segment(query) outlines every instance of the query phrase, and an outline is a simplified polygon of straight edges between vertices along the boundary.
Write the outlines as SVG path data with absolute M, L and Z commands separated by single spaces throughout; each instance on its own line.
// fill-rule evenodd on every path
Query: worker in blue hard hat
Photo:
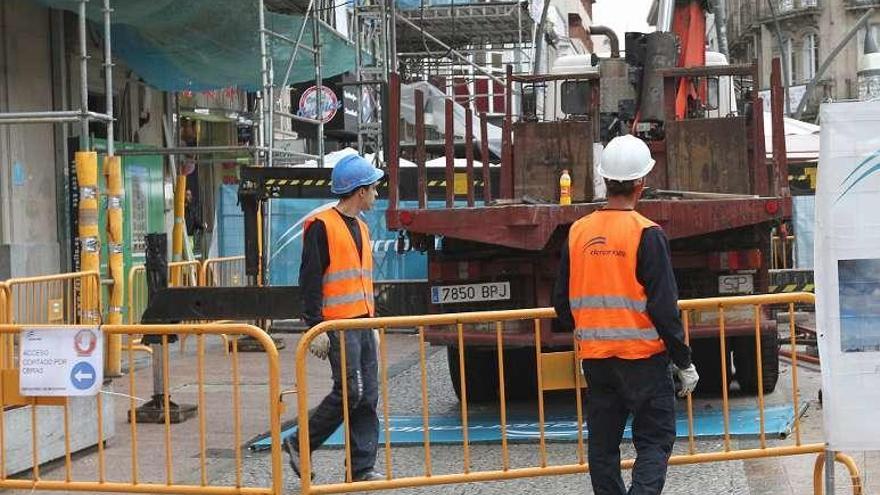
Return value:
M 303 295 L 303 321 L 312 327 L 326 320 L 372 317 L 375 313 L 372 274 L 373 263 L 368 226 L 359 217 L 361 213 L 372 208 L 377 197 L 377 184 L 384 174 L 361 156 L 355 154 L 344 157 L 336 164 L 331 175 L 331 192 L 340 199 L 338 204 L 305 220 L 299 284 Z M 379 425 L 377 413 L 378 393 L 378 347 L 375 331 L 348 331 L 345 336 L 345 349 L 352 476 L 354 481 L 373 481 L 385 478 L 374 469 L 377 452 Z M 341 359 L 342 353 L 338 332 L 321 333 L 311 342 L 310 352 L 321 359 L 330 359 L 333 383 L 331 391 L 309 415 L 309 444 L 310 452 L 320 447 L 343 422 L 343 404 Z M 289 456 L 291 468 L 300 476 L 298 436 L 285 440 L 283 445 Z

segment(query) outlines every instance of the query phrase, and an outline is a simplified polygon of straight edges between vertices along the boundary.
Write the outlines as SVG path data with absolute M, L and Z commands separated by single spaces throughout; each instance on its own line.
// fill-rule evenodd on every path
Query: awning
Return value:
M 788 162 L 814 162 L 819 160 L 819 126 L 798 120 L 784 117 L 784 130 Z M 770 112 L 764 112 L 765 150 L 768 158 L 772 157 L 773 150 L 772 143 L 772 118 Z

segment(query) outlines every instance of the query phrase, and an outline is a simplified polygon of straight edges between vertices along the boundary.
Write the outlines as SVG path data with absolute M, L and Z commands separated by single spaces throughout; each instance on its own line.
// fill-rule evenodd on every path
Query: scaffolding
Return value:
M 442 5 L 422 0 L 417 4 L 409 4 L 395 0 L 364 0 L 353 4 L 354 34 L 358 55 L 356 79 L 363 93 L 382 94 L 374 98 L 382 103 L 382 123 L 378 122 L 358 107 L 358 145 L 362 153 L 373 152 L 380 166 L 386 165 L 391 140 L 396 141 L 393 146 L 397 147 L 401 135 L 395 128 L 393 138 L 382 134 L 397 125 L 390 120 L 399 118 L 399 103 L 390 101 L 400 95 L 392 95 L 391 82 L 393 76 L 396 85 L 426 80 L 440 89 L 447 99 L 451 99 L 476 113 L 483 113 L 496 118 L 503 117 L 506 105 L 504 98 L 506 66 L 511 64 L 519 73 L 531 62 L 532 41 L 535 25 L 530 16 L 527 2 L 515 0 L 479 0 L 468 2 L 452 0 Z M 403 148 L 411 148 L 405 142 Z
M 12 112 L 0 113 L 0 125 L 43 124 L 50 123 L 54 124 L 79 123 L 81 131 L 80 140 L 80 150 L 89 150 L 89 122 L 94 121 L 106 123 L 108 153 L 112 155 L 114 150 L 114 134 L 112 82 L 111 15 L 110 0 L 103 0 L 104 71 L 105 81 L 105 97 L 106 113 L 91 112 L 88 106 L 88 42 L 86 9 L 90 0 L 79 0 L 78 11 L 78 42 L 80 49 L 79 61 L 80 65 L 79 81 L 80 97 L 80 108 L 76 110 L 55 110 L 24 112 Z

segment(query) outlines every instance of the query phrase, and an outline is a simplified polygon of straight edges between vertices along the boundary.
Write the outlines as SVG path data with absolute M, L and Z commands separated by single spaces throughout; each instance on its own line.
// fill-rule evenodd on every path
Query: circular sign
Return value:
M 326 123 L 332 120 L 335 116 L 338 110 L 342 105 L 335 94 L 332 89 L 326 86 L 321 86 L 321 113 L 320 120 Z M 318 119 L 317 104 L 317 86 L 312 86 L 304 91 L 299 101 L 298 116 L 313 119 Z
M 82 329 L 74 336 L 74 347 L 78 356 L 90 356 L 95 349 L 97 344 L 97 337 L 93 331 L 89 329 Z
M 75 364 L 70 373 L 70 379 L 73 386 L 79 390 L 89 390 L 95 383 L 97 378 L 95 369 L 91 364 L 85 361 L 82 361 Z

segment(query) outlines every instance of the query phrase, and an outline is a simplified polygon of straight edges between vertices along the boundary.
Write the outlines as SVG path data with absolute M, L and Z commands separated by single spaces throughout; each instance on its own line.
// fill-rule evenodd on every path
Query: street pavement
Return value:
M 264 353 L 239 353 L 240 388 L 239 395 L 241 432 L 237 439 L 233 432 L 235 416 L 232 412 L 235 391 L 231 379 L 232 356 L 225 354 L 217 337 L 207 337 L 205 365 L 206 431 L 206 478 L 211 486 L 236 485 L 239 479 L 242 486 L 268 486 L 271 473 L 269 453 L 247 451 L 246 442 L 268 430 L 268 385 Z M 665 494 L 738 494 L 747 495 L 812 493 L 812 470 L 815 456 L 803 456 L 670 467 Z M 406 334 L 388 334 L 390 414 L 421 415 L 420 383 L 417 336 Z M 443 495 L 469 493 L 494 494 L 523 493 L 560 494 L 591 493 L 587 475 L 581 474 L 490 482 L 401 489 L 382 493 Z M 199 421 L 195 418 L 171 428 L 174 483 L 201 483 Z M 105 462 L 108 481 L 131 480 L 132 438 L 126 415 L 130 399 L 115 395 L 116 435 L 106 443 Z M 138 478 L 140 482 L 166 482 L 165 426 L 138 424 Z M 430 347 L 428 353 L 429 410 L 431 415 L 460 414 L 460 408 L 448 378 L 446 355 L 442 348 Z M 184 353 L 175 345 L 172 351 L 172 398 L 177 402 L 195 404 L 198 400 L 196 338 L 189 338 Z M 808 405 L 800 426 L 803 443 L 821 442 L 821 408 L 817 400 L 819 370 L 801 367 L 799 381 L 801 397 Z M 340 482 L 344 477 L 342 448 L 324 448 L 313 455 L 317 484 Z M 392 447 L 392 469 L 395 477 L 416 476 L 425 473 L 424 448 L 417 446 Z M 461 445 L 435 445 L 430 448 L 433 474 L 456 473 L 463 471 L 463 449 Z M 327 363 L 308 357 L 309 399 L 311 406 L 322 398 L 331 381 Z M 471 471 L 502 468 L 500 444 L 483 444 L 470 447 Z M 880 493 L 880 455 L 855 453 L 867 494 Z M 511 467 L 539 466 L 541 457 L 537 442 L 510 444 Z M 298 335 L 283 335 L 287 347 L 281 351 L 282 389 L 292 390 L 294 381 L 294 348 Z M 578 459 L 577 443 L 547 443 L 547 465 L 574 464 Z M 96 479 L 98 452 L 94 449 L 74 456 L 73 479 L 83 480 Z M 151 378 L 148 359 L 142 356 L 136 364 L 136 396 L 141 400 L 149 396 Z M 768 404 L 785 402 L 791 391 L 791 369 L 785 364 L 776 393 L 767 397 Z M 697 440 L 696 452 L 716 452 L 724 449 L 722 438 Z M 299 483 L 283 457 L 285 493 L 299 493 Z M 55 463 L 40 470 L 44 479 L 64 479 L 64 463 Z M 836 494 L 853 493 L 848 478 L 841 465 L 837 470 Z M 128 377 L 117 378 L 111 386 L 115 394 L 129 394 Z M 732 439 L 732 449 L 758 447 L 757 439 Z M 287 395 L 285 422 L 295 417 L 295 395 Z M 696 408 L 721 407 L 719 398 L 696 401 Z M 378 470 L 386 471 L 384 445 L 380 445 Z M 768 438 L 768 445 L 791 445 L 795 440 Z M 687 439 L 678 439 L 675 454 L 687 453 Z M 548 411 L 571 399 L 565 397 L 546 403 Z M 622 451 L 624 459 L 633 457 L 632 446 L 625 442 Z M 755 399 L 732 397 L 732 405 L 743 404 Z M 235 468 L 237 452 L 241 463 L 240 472 Z M 473 414 L 490 410 L 474 406 Z

